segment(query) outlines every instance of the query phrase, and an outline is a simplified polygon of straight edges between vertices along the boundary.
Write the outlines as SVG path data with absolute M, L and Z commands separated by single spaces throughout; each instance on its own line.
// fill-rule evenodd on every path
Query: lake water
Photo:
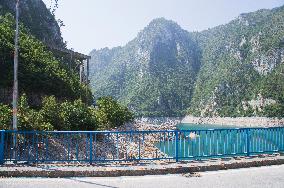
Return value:
M 176 143 L 178 147 L 178 156 L 182 158 L 209 157 L 217 157 L 223 155 L 243 155 L 247 152 L 248 144 L 250 152 L 274 151 L 279 149 L 279 146 L 283 147 L 284 129 L 253 129 L 249 131 L 244 129 L 234 129 L 237 128 L 241 128 L 236 126 L 212 125 L 180 124 L 176 126 L 180 130 L 184 130 L 184 132 L 179 133 L 178 138 L 178 142 L 176 142 L 176 137 L 174 133 L 170 134 L 166 134 L 161 137 L 161 141 L 155 145 L 162 151 L 169 156 L 174 157 L 176 153 Z M 221 129 L 227 129 L 225 130 L 219 130 Z
M 239 128 L 238 126 L 224 125 L 218 125 L 202 124 L 196 124 L 184 123 L 180 123 L 182 124 L 178 124 L 177 127 L 180 130 L 203 130 L 214 129 L 218 129 L 235 128 Z

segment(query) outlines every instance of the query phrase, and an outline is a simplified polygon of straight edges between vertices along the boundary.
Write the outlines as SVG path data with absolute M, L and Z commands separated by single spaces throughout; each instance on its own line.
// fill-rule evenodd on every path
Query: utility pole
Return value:
M 14 76 L 13 93 L 13 130 L 17 130 L 17 117 L 18 99 L 18 50 L 19 26 L 19 0 L 17 0 L 16 3 L 16 24 L 15 39 L 15 43 L 14 60 Z
M 15 42 L 14 61 L 14 75 L 13 94 L 13 130 L 16 131 L 17 131 L 17 125 L 18 121 L 17 117 L 18 105 L 18 49 L 19 31 L 19 0 L 16 0 L 16 25 L 15 38 Z M 16 132 L 14 132 L 13 137 L 13 158 L 16 159 L 16 145 L 17 141 Z

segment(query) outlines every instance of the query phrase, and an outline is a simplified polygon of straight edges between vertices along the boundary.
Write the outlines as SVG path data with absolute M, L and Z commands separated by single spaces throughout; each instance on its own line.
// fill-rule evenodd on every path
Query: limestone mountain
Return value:
M 202 51 L 201 62 L 201 68 L 195 85 L 196 85 L 190 107 L 190 112 L 196 115 L 209 116 L 213 115 L 230 116 L 249 116 L 253 115 L 268 116 L 284 116 L 284 68 L 284 50 L 283 46 L 284 38 L 284 6 L 270 10 L 261 10 L 251 13 L 241 15 L 236 19 L 225 25 L 220 26 L 198 33 L 193 33 Z
M 63 39 L 61 35 L 60 28 L 55 18 L 50 12 L 42 0 L 21 0 L 19 10 L 20 17 L 20 21 L 23 23 L 30 33 L 38 39 L 51 46 L 64 47 L 65 45 Z M 15 14 L 15 0 L 0 0 L 0 14 L 3 15 L 7 13 Z
M 121 102 L 127 105 L 139 114 L 156 115 L 169 115 L 178 114 L 189 106 L 192 96 L 193 88 L 200 64 L 199 57 L 199 51 L 197 45 L 192 39 L 187 31 L 183 30 L 179 25 L 174 22 L 161 18 L 153 20 L 143 31 L 141 31 L 135 39 L 129 42 L 126 46 L 109 49 L 106 48 L 98 51 L 95 50 L 91 52 L 91 68 L 92 82 L 95 96 L 98 97 L 105 95 L 110 95 L 116 97 Z
M 283 116 L 284 110 L 284 46 L 284 6 L 270 10 L 261 10 L 241 15 L 230 23 L 200 32 L 187 32 L 174 22 L 163 18 L 155 19 L 139 33 L 137 37 L 124 46 L 111 49 L 94 50 L 89 54 L 92 56 L 91 71 L 93 91 L 96 98 L 105 95 L 110 95 L 132 108 L 138 115 L 171 116 L 184 114 L 187 110 L 191 114 L 205 116 L 249 116 L 253 115 L 270 116 Z

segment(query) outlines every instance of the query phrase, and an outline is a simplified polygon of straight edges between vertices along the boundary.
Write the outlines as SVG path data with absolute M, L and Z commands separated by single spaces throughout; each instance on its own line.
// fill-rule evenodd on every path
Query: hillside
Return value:
M 283 43 L 284 35 L 284 6 L 270 10 L 260 10 L 256 12 L 241 15 L 236 19 L 227 24 L 198 33 L 193 33 L 199 45 L 202 50 L 201 67 L 197 80 L 195 89 L 190 108 L 190 112 L 196 115 L 207 116 L 217 115 L 226 116 L 251 116 L 255 115 L 266 116 L 283 116 L 284 111 L 283 107 L 284 79 L 283 73 L 284 53 Z M 267 110 L 264 109 L 272 107 L 276 110 L 275 114 L 271 114 L 271 109 Z
M 21 0 L 19 8 L 20 20 L 25 26 L 27 30 L 27 32 L 35 37 L 39 40 L 49 45 L 53 46 L 64 47 L 65 45 L 62 38 L 60 28 L 57 22 L 54 17 L 46 7 L 46 6 L 42 0 Z M 15 15 L 15 1 L 11 0 L 0 0 L 0 15 L 4 15 L 8 13 Z
M 61 36 L 60 29 L 52 14 L 41 0 L 21 0 L 20 13 L 22 19 L 20 19 L 18 80 L 19 80 L 19 96 L 17 112 L 17 130 L 36 130 L 81 131 L 108 130 L 122 125 L 133 120 L 133 114 L 126 108 L 110 97 L 101 97 L 97 102 L 96 106 L 93 105 L 93 100 L 91 91 L 87 83 L 86 74 L 82 65 L 83 62 L 88 56 L 66 49 Z M 15 28 L 15 19 L 13 15 L 13 5 L 14 1 L 7 0 L 3 1 L 1 0 L 0 5 L 0 110 L 0 130 L 10 130 L 12 123 L 12 115 L 13 110 L 11 104 L 12 100 L 13 74 L 14 67 L 13 63 Z
M 191 114 L 198 116 L 283 116 L 284 110 L 284 78 L 283 74 L 284 50 L 283 46 L 284 32 L 284 6 L 270 10 L 260 10 L 256 12 L 244 14 L 227 24 L 200 32 L 191 33 L 184 30 L 174 22 L 161 18 L 154 20 L 139 33 L 137 37 L 124 46 L 111 49 L 94 50 L 90 53 L 92 57 L 91 68 L 91 82 L 96 99 L 103 95 L 111 95 L 135 111 L 137 115 L 154 116 L 172 116 L 185 114 L 187 110 Z
M 182 29 L 174 22 L 160 18 L 152 21 L 144 30 L 139 33 L 137 37 L 125 46 L 112 49 L 103 49 L 99 51 L 95 51 L 91 52 L 92 59 L 91 66 L 92 84 L 94 87 L 94 93 L 96 97 L 103 95 L 112 95 L 124 104 L 126 104 L 137 113 L 151 115 L 165 115 L 179 114 L 189 106 L 194 84 L 199 68 L 198 50 L 197 45 L 188 34 L 188 32 Z
M 59 57 L 49 50 L 46 45 L 48 40 L 48 45 L 52 45 L 59 48 L 64 46 L 59 27 L 53 16 L 49 11 L 41 0 L 22 0 L 20 8 L 21 20 L 20 18 L 19 61 L 19 85 L 20 95 L 26 93 L 31 103 L 35 105 L 40 104 L 41 96 L 46 96 L 53 95 L 62 100 L 67 99 L 73 99 L 71 100 L 82 98 L 84 101 L 91 98 L 90 90 L 84 85 L 80 84 L 77 70 L 71 69 L 67 66 L 66 62 L 62 61 L 62 57 Z M 12 95 L 13 79 L 13 64 L 14 42 L 15 20 L 13 16 L 13 5 L 14 1 L 6 0 L 1 0 L 0 5 L 0 67 L 0 103 L 10 104 Z

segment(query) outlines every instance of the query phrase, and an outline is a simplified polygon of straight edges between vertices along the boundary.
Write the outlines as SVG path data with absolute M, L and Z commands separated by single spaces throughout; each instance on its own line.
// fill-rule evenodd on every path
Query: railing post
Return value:
M 138 135 L 138 156 L 140 162 L 141 159 L 141 142 L 140 135 L 138 132 L 139 137 Z
M 179 146 L 178 148 L 179 144 L 179 134 L 178 130 L 175 130 L 175 154 L 176 162 L 178 162 L 179 158 Z
M 13 155 L 14 163 L 17 163 L 17 159 L 16 161 L 17 155 L 17 149 L 16 151 L 17 143 L 17 130 L 13 131 Z
M 5 131 L 4 130 L 0 130 L 1 139 L 0 142 L 0 164 L 3 164 L 4 162 L 4 139 L 5 133 L 4 135 Z
M 246 137 L 247 141 L 247 156 L 250 156 L 250 129 L 247 128 L 246 131 L 246 136 L 247 138 Z
M 90 150 L 90 164 L 92 164 L 92 158 L 93 148 L 93 144 L 92 146 L 93 141 L 92 136 L 93 138 L 92 133 L 90 133 L 90 144 L 89 142 Z

